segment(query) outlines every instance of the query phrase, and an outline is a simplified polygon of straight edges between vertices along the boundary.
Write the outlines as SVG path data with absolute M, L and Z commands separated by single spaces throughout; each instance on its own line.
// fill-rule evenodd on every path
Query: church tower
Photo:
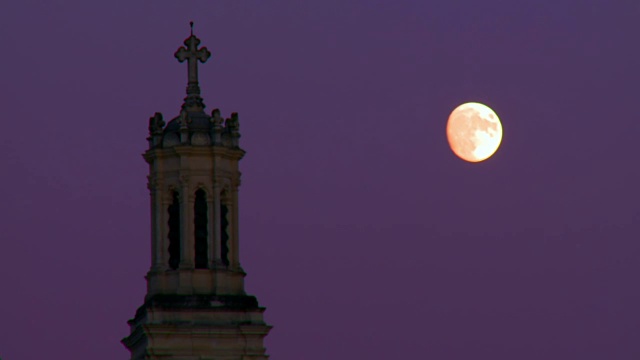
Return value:
M 144 303 L 136 312 L 135 317 L 128 321 L 131 334 L 121 341 L 131 353 L 131 360 L 268 360 L 262 340 L 272 328 L 263 321 L 264 308 L 259 306 L 256 298 L 244 292 L 244 272 L 239 262 L 238 189 L 240 182 L 239 161 L 245 153 L 239 146 L 239 126 L 237 112 L 224 121 L 218 109 L 213 110 L 210 115 L 206 113 L 198 82 L 198 61 L 204 63 L 212 54 L 204 47 L 198 48 L 200 41 L 193 33 L 193 22 L 191 33 L 174 55 L 181 62 L 188 62 L 188 78 L 187 93 L 180 114 L 165 125 L 162 114 L 156 113 L 149 121 L 149 148 L 143 155 L 149 166 L 148 186 L 151 199 L 151 267 L 146 276 L 147 292 Z

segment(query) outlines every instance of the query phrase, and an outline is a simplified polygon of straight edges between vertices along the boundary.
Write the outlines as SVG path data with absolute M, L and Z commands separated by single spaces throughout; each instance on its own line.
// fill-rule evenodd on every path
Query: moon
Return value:
M 448 119 L 446 132 L 449 144 L 453 152 L 462 159 L 469 162 L 479 162 L 485 160 L 493 155 L 500 145 L 502 138 L 502 126 L 500 120 L 495 112 L 490 108 L 482 103 L 470 102 L 461 105 L 454 109 Z

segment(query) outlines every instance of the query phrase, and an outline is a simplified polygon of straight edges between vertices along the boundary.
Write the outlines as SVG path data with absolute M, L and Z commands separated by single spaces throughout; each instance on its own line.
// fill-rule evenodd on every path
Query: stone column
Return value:
M 158 240 L 160 236 L 158 226 L 157 209 L 162 201 L 159 197 L 156 181 L 151 175 L 147 176 L 148 180 L 147 187 L 150 193 L 151 234 L 151 252 L 152 256 L 151 261 L 151 271 L 157 271 L 160 262 L 159 257 L 159 253 L 158 249 L 159 247 Z
M 166 195 L 163 191 L 163 183 L 158 181 L 154 178 L 149 178 L 149 184 L 151 203 L 151 236 L 152 258 L 152 270 L 156 271 L 168 269 L 168 246 L 166 243 L 166 238 L 168 234 L 165 213 L 164 209 L 168 207 Z
M 218 185 L 214 185 L 214 199 L 213 224 L 214 230 L 213 235 L 213 246 L 212 250 L 213 258 L 214 265 L 216 268 L 222 266 L 221 257 L 221 217 L 221 199 L 220 195 L 221 193 L 221 189 Z
M 208 269 L 214 269 L 216 264 L 218 249 L 216 248 L 217 240 L 217 234 L 219 231 L 216 220 L 219 216 L 219 208 L 218 210 L 219 197 L 217 194 L 217 186 L 213 185 L 208 188 L 207 195 L 208 216 L 207 227 L 208 232 L 207 236 L 208 256 Z

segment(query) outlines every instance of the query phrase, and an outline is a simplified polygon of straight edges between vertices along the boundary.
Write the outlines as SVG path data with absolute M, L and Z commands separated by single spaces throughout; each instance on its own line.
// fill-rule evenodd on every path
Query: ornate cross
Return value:
M 198 48 L 200 41 L 193 33 L 193 22 L 190 22 L 191 28 L 191 35 L 184 41 L 184 45 L 179 48 L 174 55 L 178 60 L 181 63 L 187 60 L 188 64 L 188 74 L 187 97 L 185 100 L 185 106 L 189 108 L 200 107 L 201 111 L 204 106 L 200 94 L 200 89 L 198 83 L 198 61 L 205 63 L 211 54 L 206 47 Z

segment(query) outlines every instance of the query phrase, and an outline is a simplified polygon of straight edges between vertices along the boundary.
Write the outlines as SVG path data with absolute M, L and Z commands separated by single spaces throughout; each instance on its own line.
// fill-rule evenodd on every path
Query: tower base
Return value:
M 262 340 L 272 328 L 263 321 L 264 307 L 259 307 L 256 297 L 247 295 L 179 295 L 159 294 L 148 299 L 136 312 L 135 318 L 128 321 L 131 334 L 122 340 L 123 345 L 131 352 L 131 360 L 268 360 Z

